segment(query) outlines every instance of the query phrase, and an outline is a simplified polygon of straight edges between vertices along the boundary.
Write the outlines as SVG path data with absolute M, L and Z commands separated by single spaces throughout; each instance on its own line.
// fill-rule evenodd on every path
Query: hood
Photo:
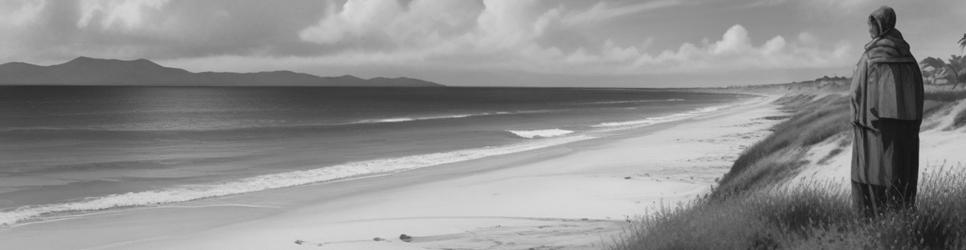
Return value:
M 876 37 L 880 37 L 887 34 L 895 28 L 896 22 L 896 15 L 894 10 L 890 7 L 886 6 L 882 6 L 874 11 L 869 15 L 869 20 L 874 20 L 878 27 L 878 34 L 876 34 Z
M 910 51 L 910 46 L 904 39 L 900 31 L 895 28 L 896 22 L 896 16 L 894 10 L 887 6 L 883 6 L 873 12 L 869 15 L 870 20 L 874 20 L 878 27 L 879 34 L 865 46 L 867 56 L 871 62 L 916 62 Z

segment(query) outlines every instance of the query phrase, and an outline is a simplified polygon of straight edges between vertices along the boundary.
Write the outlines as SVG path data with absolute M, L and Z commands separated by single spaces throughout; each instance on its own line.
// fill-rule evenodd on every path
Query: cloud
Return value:
M 682 0 L 662 0 L 642 2 L 552 2 L 533 0 L 490 0 L 468 1 L 436 0 L 360 0 L 330 1 L 294 0 L 281 4 L 258 0 L 210 0 L 206 1 L 166 0 L 96 1 L 10 0 L 0 2 L 0 29 L 5 35 L 0 41 L 0 61 L 59 62 L 79 55 L 122 58 L 151 58 L 198 70 L 246 71 L 292 68 L 315 73 L 334 73 L 330 69 L 386 68 L 414 74 L 436 70 L 471 72 L 523 73 L 565 76 L 683 74 L 753 70 L 848 67 L 855 52 L 847 41 L 826 40 L 827 34 L 788 31 L 781 36 L 769 33 L 768 39 L 757 39 L 745 25 L 735 25 L 724 27 L 692 24 L 685 20 L 650 31 L 651 23 L 629 23 L 651 20 L 643 17 L 677 18 L 664 12 L 707 6 Z M 716 37 L 696 37 L 714 33 Z M 698 35 L 672 36 L 679 33 Z
M 419 45 L 460 34 L 472 22 L 472 18 L 478 15 L 478 4 L 464 1 L 432 0 L 415 0 L 404 6 L 396 0 L 349 0 L 339 7 L 330 0 L 327 14 L 314 25 L 300 31 L 298 37 L 303 41 L 325 45 L 356 43 L 374 40 L 387 40 L 384 42 L 403 43 L 414 45 Z
M 573 25 L 577 24 L 594 23 L 602 21 L 621 17 L 675 6 L 683 4 L 683 0 L 658 0 L 656 1 L 648 1 L 640 3 L 636 3 L 617 6 L 613 6 L 607 2 L 603 1 L 598 2 L 587 10 L 574 13 L 566 18 L 565 23 Z
M 747 29 L 740 25 L 734 25 L 725 32 L 721 40 L 714 43 L 710 47 L 712 54 L 730 54 L 735 55 L 744 52 L 748 52 L 752 47 Z
M 44 8 L 47 3 L 46 1 L 28 0 L 17 0 L 15 1 L 8 1 L 0 2 L 0 28 L 5 28 L 20 26 L 24 25 L 35 20 L 39 12 Z
M 255 0 L 218 0 L 196 1 L 174 0 L 88 1 L 22 0 L 2 0 L 0 4 L 0 28 L 4 35 L 0 38 L 0 61 L 56 62 L 82 55 L 99 57 L 164 59 L 176 57 L 202 57 L 227 54 L 240 55 L 309 55 L 325 53 L 326 50 L 304 44 L 297 36 L 299 30 L 317 20 L 324 7 L 315 1 L 303 0 L 288 1 L 284 4 Z
M 145 20 L 149 12 L 157 13 L 165 5 L 170 1 L 166 0 L 82 0 L 80 3 L 80 18 L 77 23 L 77 27 L 86 27 L 90 25 L 94 22 L 102 28 L 114 28 L 116 27 L 130 29 L 140 28 L 147 24 Z
M 801 33 L 797 41 L 790 42 L 781 36 L 776 36 L 756 47 L 752 42 L 747 29 L 740 25 L 734 25 L 724 32 L 720 40 L 700 46 L 689 43 L 684 43 L 676 50 L 666 50 L 655 56 L 643 55 L 635 62 L 635 67 L 649 68 L 657 72 L 704 72 L 711 71 L 718 72 L 736 70 L 814 68 L 831 68 L 847 66 L 854 53 L 850 44 L 843 42 L 835 43 L 831 46 L 823 46 L 815 42 L 816 38 L 807 33 Z
M 458 57 L 469 60 L 468 64 L 488 64 L 490 60 L 500 60 L 494 53 L 516 53 L 520 55 L 556 54 L 553 48 L 546 48 L 534 42 L 552 26 L 559 24 L 558 9 L 543 10 L 538 7 L 538 0 L 486 0 L 479 2 L 439 0 L 414 0 L 404 7 L 396 0 L 384 1 L 348 0 L 336 11 L 329 13 L 316 24 L 301 31 L 298 35 L 303 41 L 331 47 L 349 47 L 334 55 L 360 61 L 366 58 L 377 58 L 384 61 L 423 60 Z
M 381 31 L 394 21 L 401 14 L 402 8 L 397 1 L 367 0 L 349 0 L 343 6 L 341 12 L 335 12 L 333 7 L 328 7 L 329 11 L 326 17 L 320 21 L 318 25 L 304 30 L 300 33 L 300 38 L 304 40 L 324 44 L 329 44 L 338 42 L 347 36 L 357 36 L 368 35 L 372 32 Z
M 759 70 L 848 67 L 856 53 L 850 44 L 843 41 L 828 43 L 809 33 L 799 33 L 796 39 L 788 40 L 782 36 L 775 36 L 758 44 L 752 40 L 748 29 L 741 25 L 733 25 L 723 32 L 719 39 L 697 43 L 684 42 L 676 50 L 648 51 L 654 39 L 650 38 L 637 44 L 621 45 L 609 39 L 596 44 L 591 44 L 568 51 L 536 43 L 534 38 L 537 29 L 527 23 L 536 23 L 538 20 L 523 20 L 508 18 L 515 22 L 480 24 L 487 27 L 443 42 L 431 49 L 405 49 L 375 52 L 361 51 L 352 51 L 315 58 L 315 64 L 329 67 L 343 65 L 394 65 L 398 67 L 436 68 L 449 69 L 490 69 L 509 70 L 544 74 L 591 75 L 702 74 L 712 72 Z M 481 14 L 480 21 L 487 21 L 486 17 Z M 492 15 L 508 15 L 508 13 L 494 13 Z M 486 10 L 498 12 L 501 8 Z
M 815 1 L 807 1 L 814 7 L 829 10 L 827 9 L 835 10 L 846 13 L 851 13 L 864 8 L 862 7 L 868 7 L 877 1 L 871 0 L 817 0 Z
M 875 6 L 875 4 L 881 1 L 869 0 L 817 0 L 803 1 L 781 0 L 755 0 L 745 6 L 750 7 L 756 7 L 782 5 L 783 4 L 792 3 L 809 10 L 809 12 L 817 11 L 825 15 L 829 14 L 844 15 L 856 13 L 856 11 L 868 9 Z

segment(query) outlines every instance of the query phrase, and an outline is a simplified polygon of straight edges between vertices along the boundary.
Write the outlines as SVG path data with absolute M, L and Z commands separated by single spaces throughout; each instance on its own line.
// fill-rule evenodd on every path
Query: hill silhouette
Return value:
M 349 75 L 334 77 L 322 77 L 314 75 L 289 71 L 275 71 L 248 73 L 214 72 L 203 72 L 195 73 L 183 69 L 163 66 L 146 59 L 128 60 L 104 59 L 85 57 L 79 57 L 64 63 L 47 66 L 41 66 L 27 63 L 15 62 L 0 65 L 0 85 L 114 85 L 137 86 L 327 86 L 350 87 L 442 87 L 443 85 L 423 80 L 402 77 L 398 78 L 388 78 L 380 77 L 369 79 L 364 79 Z

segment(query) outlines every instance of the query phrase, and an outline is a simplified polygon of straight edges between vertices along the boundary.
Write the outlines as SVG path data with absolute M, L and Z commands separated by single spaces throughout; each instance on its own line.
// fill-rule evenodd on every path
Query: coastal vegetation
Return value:
M 945 61 L 939 58 L 932 57 L 928 57 L 920 61 L 920 65 L 923 70 L 923 76 L 925 83 L 935 85 L 940 84 L 951 85 L 951 88 L 955 89 L 962 85 L 966 84 L 966 57 L 959 55 L 951 55 L 950 58 Z
M 950 84 L 954 89 L 961 85 L 966 85 L 966 56 L 962 55 L 951 55 L 950 58 L 945 61 L 939 58 L 931 57 L 924 58 L 920 63 L 920 67 L 922 68 L 923 76 L 926 84 Z M 966 49 L 966 34 L 961 38 L 957 43 L 962 50 Z
M 921 174 L 917 209 L 896 211 L 870 220 L 855 213 L 851 206 L 850 186 L 819 179 L 789 188 L 783 184 L 811 162 L 805 157 L 810 148 L 820 145 L 836 145 L 825 158 L 833 157 L 850 149 L 848 96 L 840 90 L 823 93 L 819 91 L 793 93 L 775 101 L 791 114 L 788 119 L 773 127 L 773 133 L 744 151 L 710 194 L 686 204 L 647 215 L 638 222 L 610 247 L 616 250 L 637 249 L 966 249 L 966 174 L 956 162 L 941 166 L 921 166 L 927 171 Z M 930 86 L 927 90 L 926 116 L 934 121 L 953 119 L 952 123 L 925 123 L 922 129 L 956 130 L 966 125 L 966 111 L 961 104 L 966 98 L 966 91 Z

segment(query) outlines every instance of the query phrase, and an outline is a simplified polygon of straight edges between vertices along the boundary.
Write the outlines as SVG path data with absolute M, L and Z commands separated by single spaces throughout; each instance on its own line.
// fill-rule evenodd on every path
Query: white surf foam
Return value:
M 476 113 L 474 114 L 462 114 L 446 115 L 434 116 L 412 117 L 399 117 L 379 119 L 369 119 L 357 121 L 351 124 L 358 124 L 381 123 L 393 123 L 414 121 L 425 120 L 448 119 L 464 118 L 469 117 L 490 115 L 490 113 Z
M 664 102 L 673 102 L 686 101 L 685 99 L 675 98 L 671 99 L 651 100 L 636 100 L 614 101 L 609 101 L 593 102 L 589 104 L 617 104 L 638 103 L 643 103 Z
M 446 115 L 425 116 L 409 117 L 397 117 L 377 119 L 369 119 L 361 120 L 349 123 L 347 124 L 364 124 L 387 123 L 392 123 L 416 121 L 446 119 L 453 119 L 473 117 L 502 115 L 523 114 L 540 113 L 551 112 L 547 110 L 528 110 L 524 111 L 515 111 L 511 112 L 505 111 L 458 114 Z
M 166 189 L 115 194 L 72 202 L 21 207 L 11 210 L 0 212 L 0 225 L 10 226 L 39 218 L 43 216 L 69 212 L 86 212 L 125 207 L 148 206 L 260 191 L 321 182 L 350 177 L 397 172 L 483 158 L 532 150 L 595 138 L 581 135 L 538 140 L 515 144 L 400 157 L 353 162 L 313 169 L 255 176 L 227 182 L 199 185 L 191 185 L 179 186 Z
M 720 106 L 716 106 L 701 108 L 681 113 L 677 113 L 668 115 L 647 118 L 638 120 L 634 120 L 617 122 L 606 122 L 591 126 L 597 128 L 629 127 L 638 127 L 649 126 L 657 124 L 670 122 L 683 120 L 693 118 L 705 114 L 726 108 L 732 105 L 722 105 Z
M 506 131 L 519 137 L 528 139 L 541 138 L 547 138 L 561 136 L 569 134 L 574 133 L 574 131 L 554 128 L 555 129 L 533 130 L 506 130 Z

